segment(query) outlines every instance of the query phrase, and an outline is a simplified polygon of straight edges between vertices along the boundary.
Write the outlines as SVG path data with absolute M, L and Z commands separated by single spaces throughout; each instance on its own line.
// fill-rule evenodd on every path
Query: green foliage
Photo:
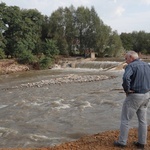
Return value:
M 109 44 L 109 43 L 111 36 L 112 32 L 111 34 L 111 29 L 109 27 L 105 26 L 102 26 L 97 29 L 98 31 L 98 32 L 96 36 L 96 48 L 95 48 L 98 55 L 98 56 L 102 57 L 107 54 L 105 52 L 106 50 L 110 45 Z
M 5 43 L 6 45 L 6 41 L 5 38 L 3 34 L 6 30 L 7 29 L 4 22 L 2 18 L 3 18 L 3 12 L 5 7 L 6 7 L 4 3 L 1 3 L 0 6 L 0 49 L 4 49 L 6 47 Z
M 104 52 L 109 56 L 113 57 L 117 57 L 121 55 L 122 55 L 123 51 L 124 53 L 123 49 L 122 44 L 120 37 L 116 31 L 114 31 L 110 37 L 108 43 L 107 51 Z
M 148 55 L 148 51 L 144 49 L 141 51 L 141 53 L 146 55 L 147 53 Z
M 57 46 L 58 46 L 60 50 L 60 54 L 63 55 L 64 55 L 68 56 L 69 54 L 68 49 L 68 45 L 66 39 L 62 38 L 59 38 L 57 41 Z
M 127 50 L 133 50 L 137 52 L 140 52 L 146 54 L 150 54 L 150 33 L 147 33 L 143 31 L 140 31 L 138 32 L 135 31 L 131 33 L 122 33 L 120 36 L 122 41 L 123 47 Z
M 55 41 L 46 39 L 46 41 L 47 42 L 43 43 L 43 48 L 44 46 L 43 50 L 43 54 L 48 57 L 52 58 L 59 54 L 59 51 L 55 43 L 57 43 Z
M 5 54 L 3 50 L 0 48 L 0 59 L 4 59 L 5 58 Z
M 104 52 L 103 45 L 107 45 L 107 42 L 109 38 L 109 35 L 111 31 L 110 27 L 107 26 L 103 24 L 103 22 L 98 16 L 93 6 L 91 10 L 82 6 L 77 8 L 77 10 L 72 6 L 68 7 L 70 8 L 64 8 L 64 10 L 61 6 L 59 9 L 52 13 L 51 17 L 50 18 L 50 26 L 51 30 L 49 30 L 49 35 L 51 35 L 51 37 L 57 41 L 57 45 L 60 51 L 60 54 L 64 54 L 68 55 L 75 54 L 77 50 L 81 56 L 87 50 L 91 50 L 96 52 L 99 54 Z
M 26 50 L 34 51 L 36 42 L 40 39 L 41 35 L 41 32 L 43 17 L 37 10 L 20 10 L 20 8 L 16 6 L 9 6 L 11 7 L 6 6 L 3 12 L 3 21 L 5 25 L 6 27 L 7 25 L 7 29 L 3 30 L 3 34 L 7 42 L 5 50 L 6 55 L 9 55 L 14 57 L 18 56 L 15 54 L 20 53 L 20 51 L 25 49 Z M 19 50 L 18 50 L 19 48 L 20 47 L 25 47 Z M 24 46 L 19 46 L 21 45 L 25 45 Z
M 32 55 L 34 54 L 31 53 L 31 51 L 23 50 L 18 56 L 18 62 L 22 63 L 23 64 L 32 64 L 36 62 L 36 57 Z
M 42 69 L 48 69 L 51 65 L 52 63 L 52 59 L 48 57 L 46 57 L 42 58 L 39 62 L 39 68 Z
M 19 41 L 15 43 L 14 50 L 12 55 L 15 57 L 20 57 L 21 54 L 28 50 L 27 47 L 27 46 L 25 42 L 27 41 L 21 40 L 23 41 Z
M 122 33 L 120 36 L 123 46 L 125 50 L 132 50 L 133 49 L 132 38 L 132 37 L 130 33 L 129 34 L 125 33 Z

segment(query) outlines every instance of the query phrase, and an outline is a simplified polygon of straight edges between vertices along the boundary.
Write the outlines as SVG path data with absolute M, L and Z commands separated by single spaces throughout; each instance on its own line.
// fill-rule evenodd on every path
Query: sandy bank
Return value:
M 16 72 L 27 71 L 29 70 L 29 67 L 25 65 L 18 64 L 15 60 L 11 59 L 3 59 L 5 60 L 0 60 L 0 74 L 7 74 Z

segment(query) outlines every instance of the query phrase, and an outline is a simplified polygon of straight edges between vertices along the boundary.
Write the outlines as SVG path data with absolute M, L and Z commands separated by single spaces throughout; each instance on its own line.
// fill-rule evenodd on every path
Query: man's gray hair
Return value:
M 139 58 L 138 53 L 137 53 L 134 51 L 129 51 L 128 50 L 127 55 L 132 56 L 134 59 L 138 59 Z

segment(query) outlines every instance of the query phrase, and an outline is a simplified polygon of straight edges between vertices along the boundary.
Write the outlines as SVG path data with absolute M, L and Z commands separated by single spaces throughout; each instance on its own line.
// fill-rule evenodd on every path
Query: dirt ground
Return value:
M 0 60 L 0 75 L 3 74 L 7 74 L 16 72 L 27 71 L 29 70 L 29 67 L 25 65 L 18 64 L 17 61 L 16 61 L 13 59 L 2 59 L 4 60 Z
M 83 137 L 76 141 L 71 142 L 63 143 L 59 145 L 57 145 L 53 147 L 33 148 L 14 148 L 8 149 L 4 148 L 0 149 L 1 150 L 123 150 L 121 149 L 130 150 L 136 150 L 137 148 L 133 145 L 133 141 L 137 141 L 137 129 L 133 128 L 135 129 L 130 129 L 129 134 L 128 143 L 126 148 L 118 148 L 113 146 L 113 142 L 118 139 L 119 132 L 118 130 L 112 131 L 108 131 L 100 133 L 93 135 Z M 145 150 L 150 150 L 150 125 L 148 128 L 148 135 L 147 144 L 145 148 Z

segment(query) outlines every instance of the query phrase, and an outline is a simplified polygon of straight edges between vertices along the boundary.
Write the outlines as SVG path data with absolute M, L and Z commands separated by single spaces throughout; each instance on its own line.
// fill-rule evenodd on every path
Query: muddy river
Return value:
M 52 70 L 38 71 L 30 71 L 22 73 L 17 73 L 6 75 L 1 75 L 0 78 L 0 148 L 12 148 L 19 147 L 26 148 L 31 147 L 35 148 L 52 146 L 63 142 L 75 140 L 85 135 L 94 134 L 108 130 L 119 129 L 121 109 L 125 95 L 121 87 L 123 70 L 115 71 L 106 71 L 99 69 L 50 69 Z M 37 83 L 45 83 L 45 81 L 51 81 L 64 79 L 64 77 L 70 77 L 70 75 L 82 78 L 83 77 L 89 77 L 93 76 L 97 78 L 102 75 L 109 77 L 107 78 L 98 80 L 71 82 L 66 81 L 62 83 L 58 82 L 56 83 L 42 84 L 42 86 L 38 86 L 34 84 L 34 86 L 30 86 L 30 84 Z M 136 117 L 131 123 L 131 127 L 137 127 L 137 120 Z M 148 116 L 150 116 L 150 108 L 148 111 Z M 148 122 L 150 125 L 150 117 L 148 117 Z

